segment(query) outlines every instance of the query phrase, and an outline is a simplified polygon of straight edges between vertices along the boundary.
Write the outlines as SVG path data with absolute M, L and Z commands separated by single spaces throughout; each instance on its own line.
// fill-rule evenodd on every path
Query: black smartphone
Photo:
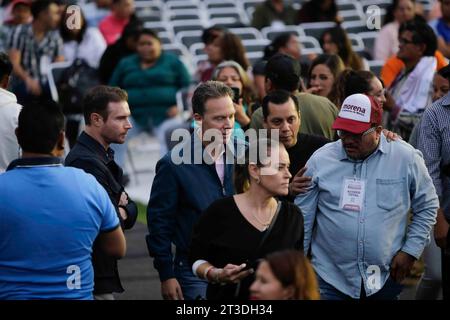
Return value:
M 247 270 L 252 269 L 256 272 L 256 270 L 260 262 L 260 259 L 256 260 L 252 260 L 254 261 L 246 260 L 245 262 L 246 266 L 241 270 L 243 271 Z
M 233 101 L 236 105 L 237 104 L 239 103 L 240 95 L 240 89 L 236 87 L 231 87 L 231 90 L 232 88 L 234 94 L 233 97 Z

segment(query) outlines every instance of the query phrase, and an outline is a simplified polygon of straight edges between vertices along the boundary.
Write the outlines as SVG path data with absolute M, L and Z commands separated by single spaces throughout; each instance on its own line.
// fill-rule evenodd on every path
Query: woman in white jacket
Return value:
M 92 68 L 97 69 L 101 58 L 107 46 L 105 41 L 97 27 L 88 27 L 82 11 L 79 9 L 72 14 L 66 10 L 64 10 L 63 17 L 60 26 L 60 33 L 64 43 L 64 56 L 66 60 L 72 63 L 75 59 L 82 59 Z M 80 22 L 79 26 L 75 25 L 75 22 Z M 79 14 L 78 17 L 73 16 Z

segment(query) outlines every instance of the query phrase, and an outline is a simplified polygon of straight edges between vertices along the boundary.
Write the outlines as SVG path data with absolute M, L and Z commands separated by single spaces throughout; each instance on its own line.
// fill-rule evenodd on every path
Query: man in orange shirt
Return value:
M 402 70 L 405 66 L 402 60 L 395 55 L 393 55 L 387 60 L 382 69 L 380 75 L 386 87 L 389 87 L 397 76 Z M 435 57 L 437 61 L 437 66 L 436 71 L 448 65 L 448 62 L 441 52 L 438 49 L 435 53 Z

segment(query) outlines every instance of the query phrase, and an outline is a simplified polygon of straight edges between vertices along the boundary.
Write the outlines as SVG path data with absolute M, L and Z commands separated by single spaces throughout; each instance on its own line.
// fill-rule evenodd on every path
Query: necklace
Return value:
M 276 210 L 277 204 L 276 202 L 275 211 L 273 204 L 270 209 L 270 214 L 268 220 L 267 218 L 267 222 L 262 222 L 252 210 L 251 213 L 253 217 L 258 223 L 264 227 L 263 231 L 264 230 L 266 230 L 270 224 L 272 220 L 274 214 Z

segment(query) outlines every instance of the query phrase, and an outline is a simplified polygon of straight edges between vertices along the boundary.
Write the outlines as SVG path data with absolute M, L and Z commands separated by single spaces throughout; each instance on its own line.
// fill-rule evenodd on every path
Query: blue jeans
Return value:
M 175 276 L 181 287 L 184 299 L 189 300 L 206 299 L 207 282 L 198 278 L 192 271 L 192 267 L 189 263 L 187 257 L 175 257 L 174 264 L 174 268 Z
M 403 289 L 403 285 L 397 283 L 390 278 L 388 278 L 383 288 L 376 293 L 368 297 L 366 295 L 363 284 L 362 285 L 362 291 L 360 296 L 360 300 L 398 300 L 398 297 Z M 331 285 L 326 282 L 320 277 L 318 276 L 319 287 L 320 291 L 320 296 L 321 300 L 356 300 L 351 297 L 343 293 L 335 288 Z

